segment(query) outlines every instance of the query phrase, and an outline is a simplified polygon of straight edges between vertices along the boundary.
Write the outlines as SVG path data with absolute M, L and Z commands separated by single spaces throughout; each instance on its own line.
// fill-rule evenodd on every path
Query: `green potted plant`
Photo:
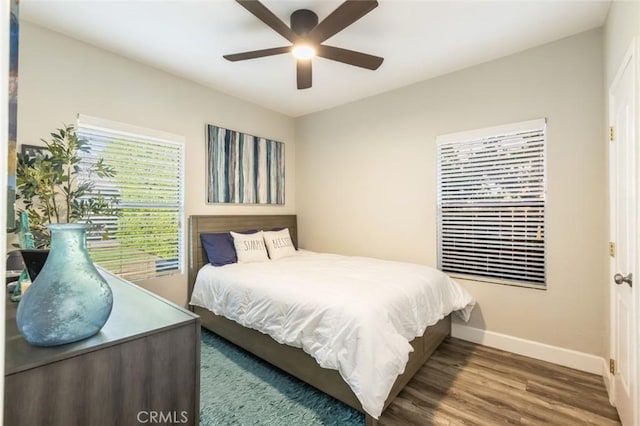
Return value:
M 116 199 L 107 199 L 94 189 L 93 177 L 114 177 L 114 169 L 104 164 L 103 159 L 89 160 L 90 148 L 87 141 L 78 137 L 76 130 L 73 126 L 65 126 L 51 133 L 51 141 L 43 140 L 47 152 L 36 156 L 20 155 L 18 159 L 17 176 L 18 195 L 28 216 L 35 246 L 40 248 L 49 247 L 50 251 L 42 269 L 33 283 L 23 295 L 18 306 L 16 320 L 19 331 L 30 344 L 38 346 L 54 346 L 69 343 L 87 338 L 97 333 L 107 321 L 113 305 L 113 295 L 105 279 L 95 267 L 87 251 L 86 232 L 91 229 L 103 232 L 91 219 L 96 216 L 109 216 L 117 214 Z
M 50 233 L 46 226 L 50 224 L 82 222 L 88 224 L 90 232 L 106 233 L 106 231 L 92 220 L 96 216 L 110 216 L 117 215 L 117 199 L 108 199 L 99 193 L 95 194 L 92 177 L 96 176 L 100 178 L 115 176 L 115 171 L 112 167 L 105 165 L 102 158 L 92 162 L 83 160 L 80 153 L 88 153 L 90 149 L 86 140 L 78 137 L 74 126 L 66 125 L 52 133 L 50 141 L 42 140 L 47 150 L 42 155 L 30 156 L 26 154 L 18 154 L 17 176 L 17 199 L 22 200 L 23 208 L 17 212 L 26 211 L 34 241 L 35 248 L 48 248 L 50 241 Z

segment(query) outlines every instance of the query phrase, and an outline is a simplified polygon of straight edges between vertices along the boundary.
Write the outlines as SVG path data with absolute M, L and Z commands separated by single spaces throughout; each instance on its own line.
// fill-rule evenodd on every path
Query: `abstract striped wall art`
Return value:
M 7 201 L 6 205 L 7 211 L 7 230 L 11 230 L 15 228 L 15 218 L 14 206 L 16 199 L 16 179 L 17 153 L 16 149 L 17 143 L 17 107 L 18 73 L 19 33 L 19 0 L 10 0 L 10 37 L 9 62 L 8 99 L 9 97 L 8 110 L 8 176 Z
M 206 133 L 207 147 L 207 203 L 259 204 L 285 204 L 285 172 L 284 143 L 246 134 L 212 125 L 207 125 Z

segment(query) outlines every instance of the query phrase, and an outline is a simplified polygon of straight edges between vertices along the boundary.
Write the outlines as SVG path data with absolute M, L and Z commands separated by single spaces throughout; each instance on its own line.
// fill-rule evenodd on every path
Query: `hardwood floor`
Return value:
M 611 406 L 601 377 L 453 338 L 447 338 L 380 418 L 379 425 L 386 426 L 426 425 L 563 425 L 620 425 L 615 408 Z

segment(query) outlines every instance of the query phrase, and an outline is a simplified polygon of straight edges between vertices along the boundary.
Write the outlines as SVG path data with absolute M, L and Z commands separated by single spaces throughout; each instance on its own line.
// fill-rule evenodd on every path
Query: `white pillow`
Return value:
M 296 254 L 296 250 L 293 244 L 288 228 L 286 228 L 279 231 L 263 231 L 264 238 L 271 260 L 275 260 L 281 258 L 294 255 Z
M 245 234 L 230 232 L 234 242 L 234 246 L 236 251 L 238 263 L 258 262 L 269 261 L 265 245 L 262 231 L 251 234 Z

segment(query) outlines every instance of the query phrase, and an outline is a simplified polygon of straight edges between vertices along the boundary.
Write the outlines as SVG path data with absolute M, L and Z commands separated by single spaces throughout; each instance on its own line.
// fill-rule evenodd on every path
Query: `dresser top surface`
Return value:
M 29 344 L 20 334 L 17 328 L 15 317 L 16 304 L 10 301 L 7 305 L 5 366 L 5 376 L 64 359 L 156 333 L 162 330 L 181 326 L 197 321 L 198 316 L 127 281 L 101 270 L 102 274 L 108 282 L 113 292 L 113 306 L 111 314 L 107 322 L 100 332 L 90 338 L 74 343 L 53 347 L 36 347 Z

